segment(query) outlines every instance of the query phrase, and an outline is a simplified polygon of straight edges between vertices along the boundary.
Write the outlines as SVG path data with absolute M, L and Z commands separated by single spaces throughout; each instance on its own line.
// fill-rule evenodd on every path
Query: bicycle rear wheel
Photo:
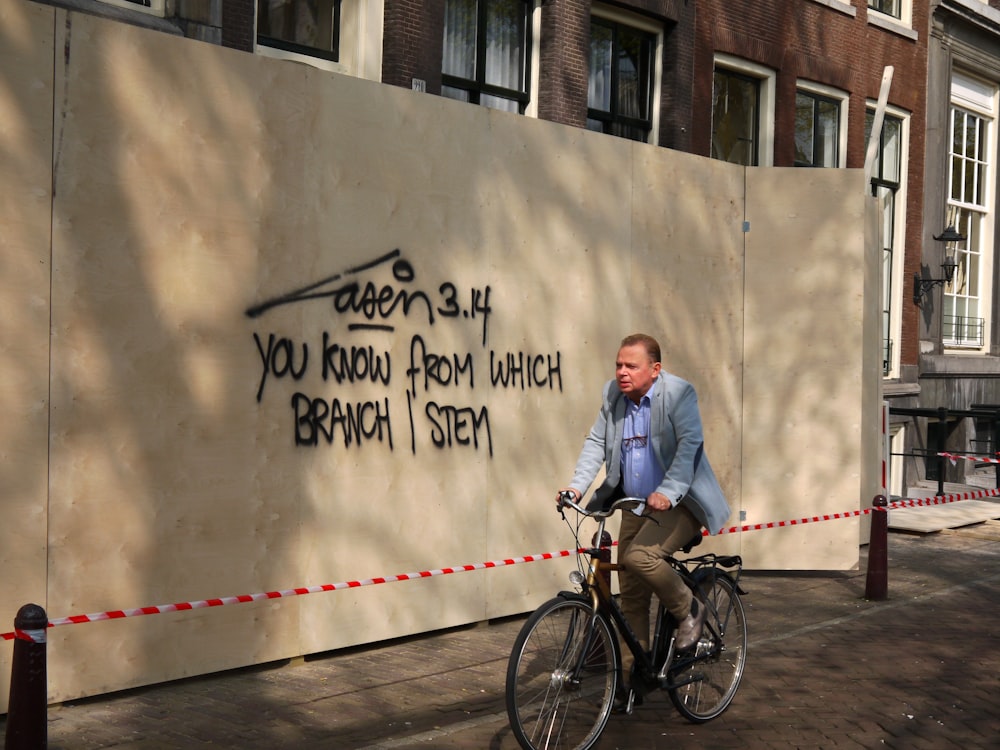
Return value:
M 681 715 L 694 723 L 703 723 L 718 717 L 728 708 L 738 690 L 745 666 L 747 647 L 747 633 L 744 608 L 734 583 L 728 576 L 720 575 L 706 578 L 699 586 L 699 592 L 708 607 L 704 629 L 695 651 L 693 664 L 671 674 L 672 683 L 683 683 L 669 691 L 670 698 Z
M 511 728 L 521 747 L 527 750 L 586 750 L 597 741 L 610 716 L 616 688 L 619 659 L 617 639 L 606 617 L 593 612 L 590 602 L 582 597 L 557 597 L 545 603 L 530 616 L 517 637 L 509 660 L 506 681 L 506 704 Z

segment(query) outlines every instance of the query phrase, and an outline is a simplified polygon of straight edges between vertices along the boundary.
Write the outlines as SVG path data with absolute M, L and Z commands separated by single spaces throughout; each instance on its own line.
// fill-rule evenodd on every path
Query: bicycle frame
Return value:
M 669 564 L 685 579 L 692 590 L 696 590 L 707 581 L 712 585 L 720 577 L 728 579 L 737 593 L 746 594 L 739 582 L 742 575 L 742 559 L 739 555 L 725 556 L 708 553 L 701 556 L 679 560 L 671 556 L 667 559 Z M 682 672 L 693 664 L 715 657 L 723 647 L 725 633 L 727 632 L 729 620 L 733 613 L 735 605 L 731 600 L 724 614 L 718 612 L 713 601 L 702 601 L 709 609 L 703 627 L 713 635 L 716 647 L 706 653 L 673 658 L 672 644 L 663 667 L 657 676 L 661 681 L 661 687 L 668 689 L 676 688 L 692 682 L 694 678 L 674 682 L 669 679 L 671 673 Z M 661 637 L 662 631 L 658 622 L 656 636 Z M 727 571 L 732 568 L 737 570 L 735 577 Z
M 624 615 L 619 605 L 613 597 L 610 587 L 610 573 L 621 569 L 618 564 L 605 561 L 600 558 L 603 552 L 601 547 L 592 547 L 583 552 L 590 557 L 587 576 L 584 583 L 584 595 L 589 595 L 595 618 L 601 612 L 606 613 L 611 619 L 622 640 L 629 649 L 643 673 L 652 673 L 655 668 Z M 599 528 L 595 538 L 600 540 L 604 531 L 604 519 L 600 519 Z
M 664 688 L 681 716 L 694 723 L 706 723 L 724 713 L 738 691 L 746 659 L 747 635 L 739 585 L 742 562 L 738 556 L 723 557 L 713 554 L 666 560 L 708 608 L 700 639 L 690 649 L 679 653 L 675 647 L 677 620 L 659 603 L 652 649 L 643 648 L 648 634 L 639 639 L 612 593 L 611 573 L 621 568 L 611 562 L 611 538 L 605 533 L 606 519 L 621 509 L 641 515 L 646 503 L 640 498 L 623 498 L 606 507 L 580 507 L 573 492 L 560 493 L 558 508 L 570 507 L 579 513 L 575 523 L 567 519 L 576 540 L 577 566 L 569 578 L 577 589 L 562 591 L 533 611 L 516 638 L 508 664 L 505 692 L 507 711 L 514 737 L 525 750 L 587 750 L 597 742 L 616 706 L 628 713 L 648 693 Z M 590 544 L 580 544 L 586 516 L 598 522 L 598 530 Z M 623 675 L 621 654 L 626 648 L 635 656 L 631 673 Z M 682 549 L 688 555 L 694 545 L 694 540 Z M 621 691 L 622 678 L 627 679 L 627 691 Z
M 632 653 L 637 674 L 643 681 L 647 690 L 676 688 L 694 681 L 694 677 L 674 683 L 670 678 L 671 673 L 679 672 L 696 663 L 715 656 L 716 651 L 674 659 L 674 644 L 672 636 L 667 644 L 663 643 L 667 636 L 663 619 L 670 616 L 660 604 L 650 650 L 646 652 L 613 596 L 610 586 L 610 573 L 620 571 L 620 565 L 602 559 L 605 548 L 596 545 L 579 551 L 589 557 L 586 577 L 582 582 L 584 595 L 590 598 L 594 618 L 603 612 L 610 617 L 621 638 Z M 708 577 L 725 576 L 731 580 L 736 591 L 745 594 L 738 583 L 743 570 L 741 556 L 719 556 L 713 553 L 682 560 L 669 556 L 666 561 L 694 590 Z M 704 627 L 710 630 L 718 642 L 722 642 L 732 610 L 732 603 L 723 617 L 709 602 L 711 616 L 706 617 Z M 605 531 L 606 517 L 599 517 L 594 540 L 602 540 Z M 719 568 L 737 568 L 736 578 Z

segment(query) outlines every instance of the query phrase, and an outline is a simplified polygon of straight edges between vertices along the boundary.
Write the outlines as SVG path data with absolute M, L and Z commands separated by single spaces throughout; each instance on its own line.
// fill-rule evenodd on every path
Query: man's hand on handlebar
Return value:
M 673 506 L 669 499 L 664 495 L 657 492 L 652 492 L 647 499 L 647 505 L 651 510 L 660 511 L 670 510 Z
M 644 501 L 649 510 L 658 511 L 666 511 L 672 509 L 673 505 L 670 501 L 668 497 L 658 492 L 654 492 Z M 557 492 L 556 501 L 557 508 L 560 509 L 564 506 L 564 499 L 569 499 L 578 504 L 582 501 L 582 496 L 580 492 L 572 488 L 563 488 Z
M 572 488 L 563 488 L 557 492 L 556 501 L 557 509 L 561 510 L 564 498 L 567 497 L 571 500 L 579 504 L 581 500 L 582 496 L 580 492 Z

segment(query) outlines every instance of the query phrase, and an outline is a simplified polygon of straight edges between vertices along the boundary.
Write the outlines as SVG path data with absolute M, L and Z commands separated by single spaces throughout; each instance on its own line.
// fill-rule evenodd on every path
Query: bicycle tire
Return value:
M 709 609 L 704 630 L 694 653 L 696 660 L 688 666 L 671 674 L 671 681 L 679 685 L 669 690 L 670 699 L 680 714 L 693 723 L 703 723 L 718 717 L 728 708 L 737 693 L 744 671 L 747 652 L 747 631 L 745 613 L 739 593 L 732 579 L 725 575 L 706 576 L 698 585 L 699 592 Z
M 616 633 L 604 614 L 594 614 L 590 601 L 582 596 L 566 595 L 552 599 L 540 606 L 526 621 L 515 641 L 507 668 L 505 697 L 510 726 L 520 746 L 526 750 L 587 750 L 598 740 L 610 717 L 617 684 L 620 660 Z M 574 674 L 584 652 L 583 668 L 578 675 Z

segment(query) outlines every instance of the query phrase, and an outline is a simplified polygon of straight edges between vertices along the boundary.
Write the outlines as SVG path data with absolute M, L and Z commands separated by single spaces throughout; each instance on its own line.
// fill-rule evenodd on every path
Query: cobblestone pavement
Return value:
M 889 534 L 889 600 L 865 602 L 865 549 L 860 571 L 841 573 L 747 573 L 745 581 L 750 650 L 742 687 L 728 712 L 714 722 L 693 726 L 679 717 L 665 695 L 653 695 L 631 716 L 613 716 L 598 747 L 603 749 L 826 748 L 997 748 L 1000 735 L 1000 712 L 996 708 L 1000 668 L 1000 524 L 991 522 L 956 531 L 920 536 Z M 507 724 L 503 694 L 507 656 L 524 618 L 511 619 L 283 665 L 245 669 L 49 707 L 49 749 L 224 747 L 251 750 L 302 748 L 388 749 L 399 748 L 506 750 L 517 746 Z

